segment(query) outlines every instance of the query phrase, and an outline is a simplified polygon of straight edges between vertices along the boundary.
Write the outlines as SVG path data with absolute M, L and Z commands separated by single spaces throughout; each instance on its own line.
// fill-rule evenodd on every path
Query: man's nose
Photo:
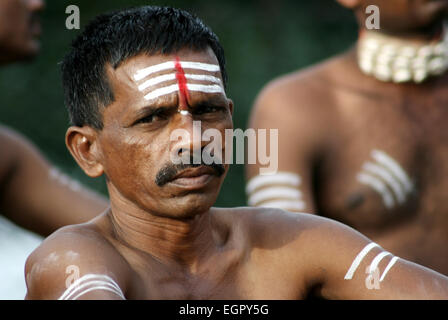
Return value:
M 190 113 L 187 114 L 184 112 L 179 114 L 180 119 L 175 130 L 173 132 L 171 142 L 174 142 L 171 149 L 172 154 L 174 157 L 181 158 L 184 163 L 188 160 L 190 164 L 192 159 L 194 164 L 200 164 L 203 148 L 206 146 L 207 142 L 202 140 L 202 130 L 200 121 L 195 121 Z

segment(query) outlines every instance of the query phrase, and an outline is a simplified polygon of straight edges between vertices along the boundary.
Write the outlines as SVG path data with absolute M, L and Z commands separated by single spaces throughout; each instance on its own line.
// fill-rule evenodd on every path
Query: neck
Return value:
M 219 245 L 220 240 L 213 228 L 212 223 L 212 218 L 210 211 L 199 213 L 194 218 L 184 219 L 157 216 L 137 206 L 117 192 L 110 192 L 110 198 L 111 208 L 109 215 L 111 221 L 117 238 L 128 246 L 132 248 L 150 255 L 153 258 L 163 264 L 168 265 L 174 264 L 189 268 L 193 273 L 198 261 L 207 254 L 209 250 Z
M 443 21 L 438 20 L 424 27 L 411 30 L 398 31 L 390 30 L 385 30 L 381 29 L 377 30 L 369 30 L 365 28 L 361 28 L 361 33 L 364 32 L 378 33 L 383 35 L 389 37 L 402 40 L 409 43 L 422 44 L 424 45 L 428 43 L 436 41 L 440 41 L 445 31 L 445 27 Z

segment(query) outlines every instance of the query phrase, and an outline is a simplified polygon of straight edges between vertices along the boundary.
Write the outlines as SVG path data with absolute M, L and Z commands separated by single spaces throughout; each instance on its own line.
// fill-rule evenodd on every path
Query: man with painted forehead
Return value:
M 197 18 L 182 10 L 149 6 L 102 15 L 91 22 L 75 42 L 62 64 L 65 97 L 73 125 L 67 131 L 66 142 L 70 152 L 87 175 L 95 177 L 105 174 L 112 208 L 91 222 L 61 229 L 48 238 L 29 258 L 26 265 L 27 299 L 300 299 L 312 296 L 336 299 L 448 298 L 448 278 L 429 269 L 396 257 L 354 230 L 342 224 L 325 218 L 266 208 L 212 208 L 229 166 L 222 161 L 194 164 L 173 162 L 173 156 L 192 157 L 212 143 L 192 134 L 195 121 L 200 121 L 201 127 L 222 132 L 232 128 L 233 103 L 226 95 L 226 74 L 223 50 L 215 34 Z M 181 129 L 188 133 L 180 140 L 172 139 L 172 132 Z
M 249 126 L 255 129 L 279 128 L 279 154 L 278 171 L 270 175 L 259 175 L 260 163 L 247 166 L 247 188 L 248 204 L 254 206 L 283 208 L 290 211 L 311 213 L 337 220 L 354 228 L 389 250 L 405 258 L 428 267 L 444 274 L 448 274 L 448 259 L 446 248 L 448 241 L 448 138 L 446 126 L 448 118 L 447 98 L 448 88 L 448 33 L 444 24 L 448 11 L 448 1 L 337 0 L 344 6 L 354 11 L 359 25 L 359 38 L 356 44 L 346 52 L 312 67 L 288 74 L 272 81 L 263 89 L 256 101 Z

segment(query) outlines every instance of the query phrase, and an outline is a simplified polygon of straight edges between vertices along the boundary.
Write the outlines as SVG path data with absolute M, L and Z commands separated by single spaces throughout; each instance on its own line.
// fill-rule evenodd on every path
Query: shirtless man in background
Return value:
M 102 211 L 108 206 L 105 199 L 92 192 L 86 190 L 51 166 L 34 146 L 18 133 L 4 126 L 0 126 L 0 213 L 20 225 L 44 236 L 48 235 L 60 227 L 89 220 Z M 28 60 L 34 58 L 39 52 L 40 47 L 39 38 L 41 32 L 38 14 L 43 8 L 44 4 L 42 0 L 3 0 L 0 4 L 0 64 L 4 65 Z
M 85 189 L 79 184 L 60 172 L 49 163 L 30 141 L 12 129 L 0 124 L 0 214 L 22 227 L 32 231 L 44 237 L 63 226 L 88 221 L 106 209 L 108 205 L 107 199 L 93 192 Z M 1 0 L 0 5 L 0 66 L 33 59 L 40 52 L 40 45 L 39 38 L 41 31 L 38 15 L 44 6 L 44 2 L 40 0 Z M 21 285 L 15 282 L 15 274 L 19 274 L 21 280 L 28 247 L 39 240 L 29 241 L 27 234 L 2 220 L 0 224 L 0 232 L 4 233 L 0 238 L 2 251 L 0 255 L 1 276 L 0 281 L 0 297 L 16 297 L 12 292 Z M 0 108 L 10 107 L 3 104 L 0 97 Z M 22 261 L 21 252 L 25 252 Z M 5 239 L 10 236 L 15 239 Z M 24 243 L 20 246 L 22 239 Z M 10 240 L 12 247 L 8 244 Z
M 66 133 L 67 147 L 85 173 L 92 178 L 105 174 L 112 208 L 88 223 L 62 228 L 46 239 L 42 245 L 31 254 L 26 264 L 27 299 L 301 299 L 313 295 L 330 299 L 448 299 L 448 277 L 394 256 L 351 228 L 330 219 L 269 208 L 212 208 L 229 167 L 220 157 L 213 163 L 177 163 L 173 159 L 189 160 L 209 149 L 212 142 L 195 133 L 194 121 L 199 121 L 204 130 L 214 129 L 223 138 L 227 130 L 232 130 L 233 103 L 226 95 L 226 71 L 223 50 L 215 34 L 197 18 L 184 11 L 172 8 L 147 6 L 101 15 L 89 24 L 73 44 L 62 65 L 65 100 L 73 124 Z M 225 155 L 226 143 L 221 141 L 221 150 L 214 149 L 213 154 Z M 179 142 L 178 129 L 186 133 Z
M 351 226 L 381 245 L 407 259 L 448 275 L 448 133 L 447 127 L 448 117 L 448 46 L 443 21 L 448 8 L 448 1 L 408 0 L 338 0 L 341 4 L 354 10 L 360 27 L 360 37 L 356 47 L 343 54 L 310 68 L 283 76 L 267 85 L 256 100 L 249 126 L 258 129 L 279 128 L 279 168 L 276 174 L 262 177 L 258 173 L 259 165 L 247 165 L 247 191 L 249 205 L 257 206 L 278 207 L 292 211 L 312 213 L 335 219 Z M 370 5 L 377 5 L 380 13 L 380 30 L 367 30 L 365 22 L 368 16 L 365 9 Z

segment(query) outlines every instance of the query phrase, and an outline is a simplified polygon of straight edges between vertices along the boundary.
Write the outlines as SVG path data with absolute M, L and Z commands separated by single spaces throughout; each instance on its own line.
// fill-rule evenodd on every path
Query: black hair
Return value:
M 201 51 L 211 47 L 220 65 L 224 86 L 226 87 L 227 79 L 224 52 L 217 36 L 197 17 L 183 10 L 169 7 L 145 6 L 103 14 L 98 16 L 86 26 L 85 30 L 73 41 L 70 52 L 65 56 L 61 64 L 63 91 L 64 89 L 64 101 L 69 113 L 72 125 L 79 126 L 89 125 L 94 128 L 101 130 L 103 126 L 100 109 L 107 106 L 114 101 L 114 94 L 107 77 L 106 68 L 108 64 L 114 68 L 118 68 L 125 60 L 143 53 L 150 55 L 155 54 L 172 54 L 184 48 Z

